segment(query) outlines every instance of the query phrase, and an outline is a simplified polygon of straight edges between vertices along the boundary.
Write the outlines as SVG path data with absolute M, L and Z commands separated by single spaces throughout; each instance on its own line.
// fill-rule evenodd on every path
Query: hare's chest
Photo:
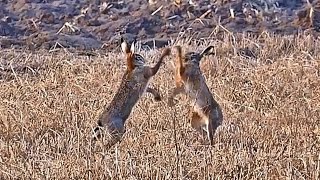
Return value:
M 144 75 L 144 73 L 145 69 L 141 68 L 142 69 L 136 69 L 134 72 L 133 77 L 132 75 L 132 80 L 131 85 L 134 92 L 135 90 L 135 92 L 140 94 L 140 95 L 146 91 L 150 78 L 146 78 Z
M 139 92 L 140 94 L 146 91 L 146 89 L 149 83 L 149 80 L 142 77 L 138 79 L 134 79 L 136 80 L 132 83 L 132 87 L 133 91 Z
M 198 95 L 201 91 L 202 87 L 201 89 L 201 83 L 199 81 L 195 80 L 188 80 L 190 81 L 186 81 L 185 85 L 185 89 L 186 93 L 187 93 L 193 98 Z
M 141 93 L 145 92 L 148 85 L 148 82 L 136 82 L 132 87 L 133 91 Z
M 189 82 L 188 82 L 184 84 L 185 86 L 184 85 L 186 93 L 191 94 L 194 90 L 193 91 L 194 87 L 193 84 Z

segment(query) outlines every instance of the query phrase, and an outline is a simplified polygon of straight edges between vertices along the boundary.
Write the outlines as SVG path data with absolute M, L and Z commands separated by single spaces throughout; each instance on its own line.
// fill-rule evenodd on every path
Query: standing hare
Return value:
M 203 76 L 199 66 L 201 60 L 204 56 L 212 54 L 213 46 L 209 46 L 200 53 L 192 52 L 188 52 L 183 57 L 182 51 L 180 46 L 175 46 L 177 53 L 175 64 L 175 87 L 169 91 L 168 105 L 171 107 L 174 105 L 174 97 L 180 93 L 188 95 L 194 102 L 193 110 L 191 107 L 190 112 L 191 126 L 199 132 L 202 133 L 206 133 L 211 145 L 213 145 L 213 137 L 217 128 L 222 123 L 223 117 L 222 111 L 219 105 L 214 99 L 206 83 L 204 76 Z
M 155 89 L 147 86 L 150 80 L 158 71 L 162 63 L 164 58 L 170 54 L 170 49 L 166 48 L 163 52 L 159 60 L 154 67 L 152 67 L 145 65 L 145 59 L 140 55 L 135 53 L 135 47 L 133 42 L 130 49 L 129 48 L 127 42 L 122 39 L 121 47 L 123 52 L 126 56 L 127 64 L 127 69 L 125 73 L 122 78 L 120 86 L 117 91 L 113 98 L 113 99 L 104 111 L 99 118 L 97 124 L 99 125 L 94 130 L 95 134 L 93 139 L 101 138 L 102 133 L 100 128 L 105 127 L 106 130 L 109 137 L 107 144 L 107 150 L 122 139 L 121 138 L 125 132 L 125 123 L 129 116 L 133 108 L 145 91 L 152 94 L 157 102 L 161 100 L 159 92 Z

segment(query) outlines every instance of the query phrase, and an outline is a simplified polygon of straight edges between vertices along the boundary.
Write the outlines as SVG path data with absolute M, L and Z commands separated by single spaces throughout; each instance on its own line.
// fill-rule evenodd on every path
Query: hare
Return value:
M 162 63 L 164 58 L 170 54 L 170 48 L 165 48 L 159 60 L 154 67 L 152 67 L 145 65 L 145 59 L 140 55 L 135 52 L 135 46 L 133 42 L 130 49 L 129 48 L 127 42 L 121 39 L 121 47 L 123 52 L 126 56 L 127 65 L 127 69 L 122 78 L 121 83 L 113 99 L 100 116 L 97 123 L 98 125 L 94 130 L 94 141 L 101 137 L 101 128 L 104 127 L 109 135 L 109 137 L 106 148 L 108 149 L 121 140 L 122 137 L 125 132 L 125 123 L 131 113 L 133 108 L 145 91 L 146 92 L 151 93 L 154 97 L 156 101 L 160 101 L 161 99 L 159 92 L 155 89 L 147 86 L 150 80 L 158 71 Z
M 191 126 L 199 132 L 202 133 L 206 133 L 210 142 L 210 145 L 213 145 L 213 137 L 217 128 L 222 123 L 223 117 L 222 111 L 219 105 L 214 99 L 206 83 L 199 66 L 201 59 L 205 56 L 212 54 L 213 46 L 209 46 L 200 53 L 194 52 L 188 52 L 183 57 L 182 51 L 180 46 L 175 46 L 177 53 L 175 64 L 175 87 L 169 90 L 168 105 L 170 107 L 174 106 L 174 97 L 181 93 L 188 95 L 194 102 L 193 110 L 191 106 L 190 112 Z

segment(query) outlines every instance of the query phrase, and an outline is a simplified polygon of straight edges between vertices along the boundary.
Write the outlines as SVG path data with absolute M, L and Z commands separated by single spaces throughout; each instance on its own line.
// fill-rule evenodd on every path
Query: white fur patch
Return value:
M 121 44 L 121 48 L 123 52 L 123 53 L 127 53 L 127 48 L 128 50 L 127 43 L 126 42 L 122 42 Z

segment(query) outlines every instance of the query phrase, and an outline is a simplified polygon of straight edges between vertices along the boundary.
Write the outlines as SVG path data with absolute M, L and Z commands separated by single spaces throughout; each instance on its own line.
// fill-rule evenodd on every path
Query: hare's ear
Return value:
M 202 51 L 200 55 L 202 59 L 203 56 L 213 55 L 214 53 L 214 46 L 208 46 L 207 48 Z
M 122 38 L 121 39 L 121 48 L 124 54 L 126 54 L 127 65 L 127 69 L 130 74 L 133 70 L 134 68 L 134 64 L 133 60 L 134 62 L 133 56 L 133 52 L 131 52 L 126 41 Z M 131 48 L 132 50 L 132 45 Z
M 123 52 L 123 53 L 127 54 L 130 53 L 130 50 L 129 50 L 127 42 L 122 38 L 121 39 L 121 48 Z
M 135 42 L 133 41 L 131 45 L 131 46 L 130 50 L 133 55 L 135 52 Z

